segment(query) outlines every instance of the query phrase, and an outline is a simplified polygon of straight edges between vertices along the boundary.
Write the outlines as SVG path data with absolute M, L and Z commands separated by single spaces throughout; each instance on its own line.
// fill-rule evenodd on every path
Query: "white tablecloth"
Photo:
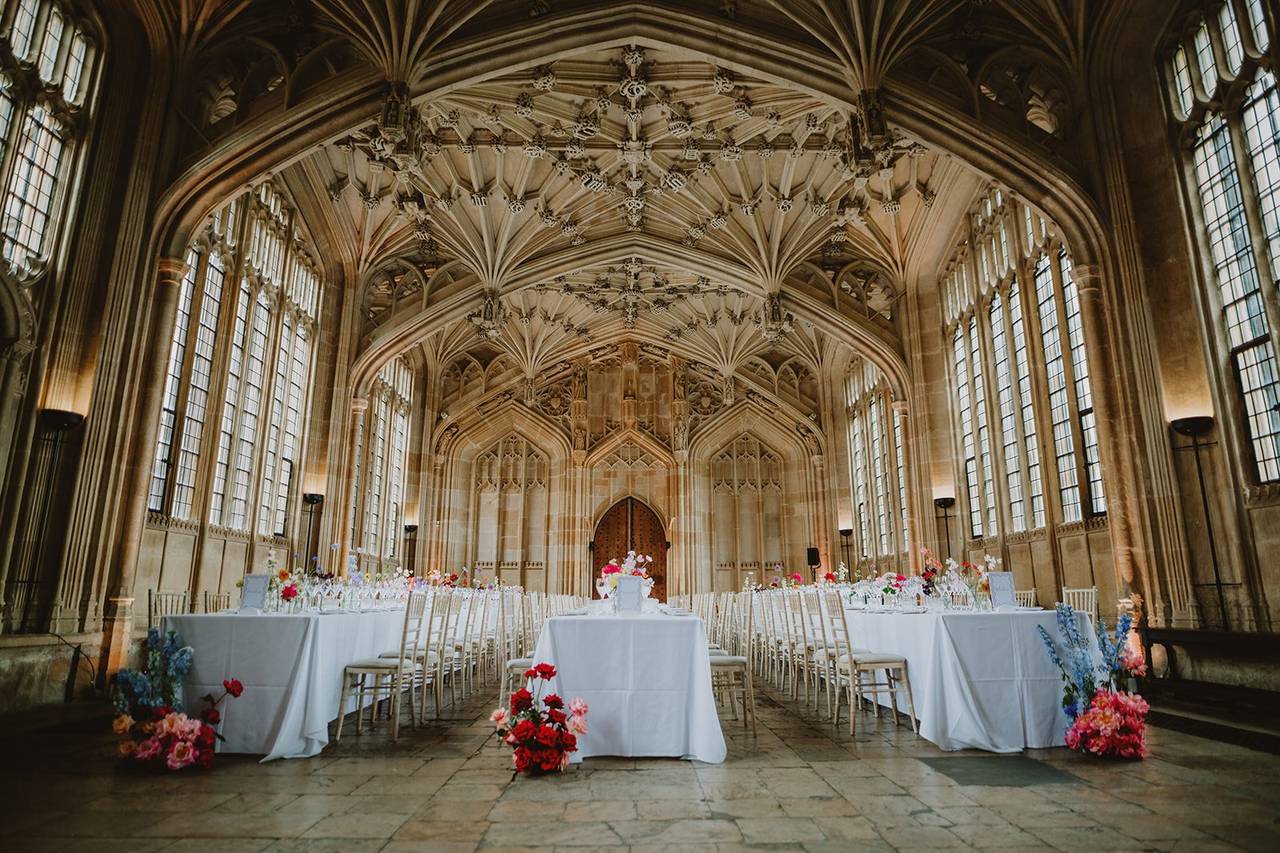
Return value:
M 535 651 L 534 661 L 554 664 L 559 672 L 548 688 L 567 702 L 578 697 L 589 703 L 588 734 L 579 737 L 573 762 L 589 756 L 680 757 L 720 764 L 727 754 L 711 686 L 709 657 L 703 622 L 695 616 L 641 614 L 626 616 L 581 615 L 554 617 L 546 621 Z
M 920 734 L 944 750 L 974 748 L 1001 753 L 1063 745 L 1068 722 L 1061 707 L 1063 685 L 1059 670 L 1050 662 L 1036 627 L 1041 624 L 1056 641 L 1058 637 L 1054 610 L 998 613 L 936 612 L 913 614 L 894 614 L 847 610 L 853 646 L 906 657 Z M 1092 637 L 1092 624 L 1087 614 L 1077 613 L 1082 632 Z M 889 704 L 888 694 L 881 696 L 881 704 Z
M 227 698 L 220 707 L 222 719 L 219 729 L 225 739 L 219 751 L 265 755 L 264 760 L 315 756 L 328 744 L 328 723 L 337 718 L 343 669 L 348 662 L 376 656 L 399 646 L 404 618 L 403 609 L 355 613 L 317 613 L 240 615 L 233 613 L 168 616 L 163 621 L 164 630 L 176 630 L 194 650 L 194 664 L 184 683 L 183 697 L 189 714 L 198 713 L 205 705 L 200 700 L 206 693 L 221 696 L 223 679 L 238 678 L 246 687 L 241 698 Z M 353 700 L 346 711 L 355 710 Z

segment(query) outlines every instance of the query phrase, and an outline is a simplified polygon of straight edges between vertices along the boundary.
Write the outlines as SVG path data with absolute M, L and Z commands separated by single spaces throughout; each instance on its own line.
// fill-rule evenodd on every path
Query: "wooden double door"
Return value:
M 656 513 L 645 503 L 637 499 L 628 497 L 613 505 L 601 518 L 594 533 L 592 554 L 593 578 L 599 576 L 604 566 L 612 559 L 622 560 L 630 550 L 653 557 L 653 563 L 647 568 L 655 583 L 651 596 L 660 601 L 666 601 L 666 561 L 668 542 L 662 523 Z

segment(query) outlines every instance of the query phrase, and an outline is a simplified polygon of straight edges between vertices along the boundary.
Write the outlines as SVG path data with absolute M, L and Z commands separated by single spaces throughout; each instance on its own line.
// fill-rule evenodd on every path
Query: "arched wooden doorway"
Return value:
M 601 518 L 594 533 L 592 555 L 593 577 L 597 577 L 610 559 L 620 560 L 631 550 L 653 557 L 653 563 L 647 568 L 655 583 L 651 596 L 663 602 L 666 598 L 666 555 L 668 544 L 662 522 L 654 511 L 642 501 L 629 497 L 614 504 Z

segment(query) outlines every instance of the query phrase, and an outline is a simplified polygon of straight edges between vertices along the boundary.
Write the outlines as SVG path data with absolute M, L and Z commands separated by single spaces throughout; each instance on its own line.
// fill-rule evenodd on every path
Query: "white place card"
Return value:
M 264 610 L 269 587 L 270 576 L 266 574 L 250 574 L 243 578 L 240 601 L 238 612 L 243 613 L 260 613 Z
M 987 576 L 989 584 L 992 604 L 995 609 L 1017 609 L 1017 604 L 1013 573 L 1009 572 L 989 572 Z
M 620 577 L 614 595 L 617 600 L 617 613 L 641 613 L 643 608 L 643 581 L 641 577 L 624 575 Z

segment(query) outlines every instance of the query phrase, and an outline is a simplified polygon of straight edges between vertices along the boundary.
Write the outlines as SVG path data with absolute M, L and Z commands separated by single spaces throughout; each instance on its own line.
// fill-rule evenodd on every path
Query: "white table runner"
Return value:
M 204 706 L 200 698 L 209 693 L 221 696 L 223 679 L 238 678 L 246 688 L 241 698 L 229 698 L 219 707 L 223 718 L 218 728 L 226 741 L 219 744 L 219 751 L 265 755 L 264 760 L 315 756 L 327 745 L 329 723 L 337 718 L 342 674 L 346 663 L 375 656 L 398 647 L 403 626 L 403 609 L 354 613 L 318 613 L 243 615 L 228 613 L 169 616 L 163 619 L 163 630 L 176 630 L 194 650 L 193 667 L 184 682 L 183 697 L 189 714 L 198 713 Z M 355 710 L 353 700 L 346 711 Z
M 1056 614 L 1052 610 L 995 613 L 941 612 L 898 614 L 847 610 L 853 646 L 906 657 L 921 735 L 944 750 L 975 748 L 995 752 L 1017 752 L 1023 749 L 1062 746 L 1068 723 L 1061 707 L 1063 685 L 1059 671 L 1049 660 L 1036 626 L 1042 624 L 1052 637 L 1057 639 Z M 1077 613 L 1082 632 L 1091 637 L 1094 629 L 1087 614 Z M 880 704 L 889 705 L 889 698 L 884 694 Z
M 548 618 L 535 649 L 534 661 L 554 664 L 559 672 L 547 689 L 567 701 L 580 697 L 589 704 L 588 734 L 579 737 L 574 762 L 590 756 L 683 757 L 713 764 L 723 762 L 726 750 L 712 691 L 709 658 L 703 624 L 696 616 L 642 615 L 621 616 L 583 615 Z

